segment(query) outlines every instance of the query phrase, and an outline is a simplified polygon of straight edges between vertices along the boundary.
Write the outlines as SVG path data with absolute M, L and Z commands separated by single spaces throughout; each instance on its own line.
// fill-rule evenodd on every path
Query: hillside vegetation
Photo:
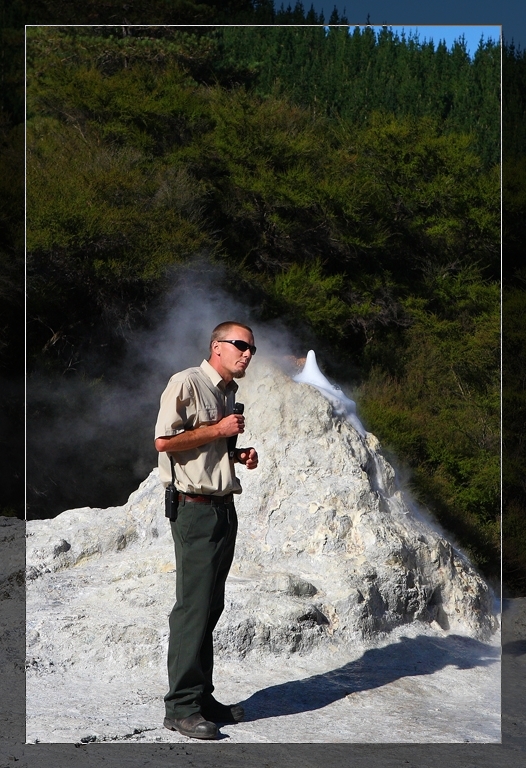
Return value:
M 491 578 L 499 575 L 500 241 L 499 97 L 500 51 L 494 44 L 481 45 L 472 62 L 460 43 L 452 51 L 366 31 L 314 28 L 220 29 L 44 27 L 28 29 L 27 154 L 28 348 L 31 380 L 52 382 L 75 376 L 95 390 L 124 351 L 129 332 L 153 322 L 153 312 L 174 274 L 198 253 L 224 266 L 227 284 L 261 321 L 281 318 L 303 338 L 315 339 L 328 375 L 354 383 L 366 426 L 411 470 L 411 487 Z M 102 500 L 54 496 L 52 471 L 40 455 L 31 475 L 30 514 L 55 514 L 66 506 L 103 505 Z M 30 416 L 44 425 L 69 406 L 45 403 L 38 385 L 30 402 Z M 123 491 L 129 492 L 126 466 L 135 459 L 124 451 L 115 470 Z

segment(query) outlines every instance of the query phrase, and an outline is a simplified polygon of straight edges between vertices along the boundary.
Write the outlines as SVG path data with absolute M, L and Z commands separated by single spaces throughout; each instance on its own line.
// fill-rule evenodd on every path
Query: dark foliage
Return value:
M 115 24 L 106 28 L 33 31 L 29 50 L 28 353 L 34 388 L 28 416 L 36 431 L 55 423 L 53 408 L 75 409 L 57 383 L 65 378 L 86 383 L 86 403 L 101 398 L 112 376 L 107 360 L 119 364 L 131 333 L 152 322 L 152 311 L 166 288 L 167 271 L 199 250 L 235 269 L 237 288 L 264 318 L 281 317 L 315 341 L 329 372 L 354 376 L 367 425 L 411 467 L 414 491 L 457 536 L 488 575 L 498 574 L 499 515 L 498 452 L 498 298 L 499 252 L 498 129 L 499 69 L 495 46 L 481 46 L 471 63 L 460 43 L 451 53 L 383 32 L 379 39 L 364 31 L 280 28 L 256 31 L 141 27 L 139 4 L 86 3 L 72 20 L 72 5 L 52 1 L 34 6 L 11 2 L 2 38 L 15 52 L 21 22 Z M 503 406 L 511 424 L 505 433 L 505 551 L 509 589 L 525 589 L 524 524 L 522 379 L 516 360 L 523 355 L 520 268 L 524 221 L 524 55 L 510 47 L 504 49 L 504 200 L 505 272 L 512 290 L 505 298 L 504 374 L 512 384 Z M 20 363 L 20 341 L 12 321 L 23 308 L 22 294 L 10 289 L 22 274 L 22 238 L 15 149 L 21 138 L 21 60 L 7 66 L 3 58 L 3 156 L 14 177 L 5 176 L 2 280 L 8 291 L 2 323 L 4 369 L 9 380 Z M 89 449 L 112 482 L 96 497 L 75 478 L 69 488 L 58 488 L 45 456 L 32 457 L 30 491 L 35 514 L 52 514 L 67 506 L 119 503 L 138 456 L 124 452 L 116 461 L 96 435 Z M 324 22 L 300 6 L 275 11 L 272 3 L 198 4 L 157 1 L 149 10 L 177 23 L 221 23 L 220 12 L 236 13 L 239 21 L 298 25 Z M 43 380 L 58 392 L 53 404 L 41 396 Z M 14 404 L 8 416 L 10 430 L 18 418 Z M 74 468 L 77 453 L 62 455 Z M 13 489 L 20 475 L 12 469 Z

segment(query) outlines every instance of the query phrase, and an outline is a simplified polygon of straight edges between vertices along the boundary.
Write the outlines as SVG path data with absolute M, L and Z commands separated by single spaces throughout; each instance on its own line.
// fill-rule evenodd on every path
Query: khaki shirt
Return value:
M 189 368 L 172 376 L 161 397 L 160 408 L 155 429 L 155 438 L 174 436 L 184 431 L 216 423 L 224 417 L 233 413 L 236 392 L 239 386 L 233 381 L 227 385 L 216 370 L 205 359 L 199 367 Z M 193 449 L 175 453 L 159 452 L 159 474 L 161 480 L 166 486 L 171 480 L 170 454 L 173 458 L 176 478 L 175 485 L 181 492 L 221 496 L 231 493 L 242 493 L 241 485 L 234 473 L 234 462 L 228 458 L 227 438 L 220 438 L 211 442 Z

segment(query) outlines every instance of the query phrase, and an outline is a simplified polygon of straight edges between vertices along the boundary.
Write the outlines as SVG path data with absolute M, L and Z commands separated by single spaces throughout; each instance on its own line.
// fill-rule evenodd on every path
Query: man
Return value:
M 257 468 L 258 456 L 254 448 L 233 448 L 232 443 L 244 430 L 244 415 L 234 412 L 235 396 L 238 386 L 234 380 L 243 377 L 256 350 L 252 330 L 246 325 L 232 321 L 219 324 L 212 333 L 209 359 L 203 361 L 200 367 L 190 368 L 174 375 L 170 380 L 162 396 L 155 432 L 155 445 L 159 455 L 159 476 L 166 487 L 174 477 L 177 490 L 178 508 L 171 525 L 176 561 L 176 602 L 169 618 L 170 631 L 168 657 L 169 690 L 165 697 L 166 715 L 164 726 L 188 736 L 205 740 L 218 737 L 217 722 L 238 722 L 244 714 L 241 705 L 223 705 L 213 697 L 213 631 L 223 610 L 225 583 L 233 558 L 237 526 L 233 495 L 242 491 L 233 463 L 238 462 L 250 470 Z

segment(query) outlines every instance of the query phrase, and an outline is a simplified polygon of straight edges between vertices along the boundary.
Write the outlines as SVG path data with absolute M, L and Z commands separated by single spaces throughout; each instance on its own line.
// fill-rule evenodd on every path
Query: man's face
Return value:
M 243 341 L 253 346 L 254 342 L 253 335 L 247 330 L 241 327 L 233 326 L 225 335 L 223 339 L 214 342 L 213 349 L 215 354 L 219 359 L 219 372 L 225 380 L 244 377 L 247 368 L 252 357 L 250 350 L 240 351 L 235 345 L 227 342 L 234 340 Z

